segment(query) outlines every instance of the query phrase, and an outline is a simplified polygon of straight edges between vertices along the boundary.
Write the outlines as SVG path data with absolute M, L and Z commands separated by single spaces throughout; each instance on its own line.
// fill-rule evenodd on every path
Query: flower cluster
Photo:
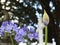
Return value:
M 3 22 L 2 23 L 2 24 L 0 28 L 0 35 L 3 36 L 4 36 L 5 33 L 10 33 L 11 34 L 15 32 L 14 39 L 18 42 L 25 42 L 25 38 L 26 40 L 29 39 L 31 40 L 34 39 L 38 40 L 38 33 L 36 32 L 35 31 L 33 28 L 29 28 L 31 29 L 27 28 L 27 26 L 25 24 L 22 28 L 18 28 L 18 25 L 14 23 L 11 21 L 5 21 Z

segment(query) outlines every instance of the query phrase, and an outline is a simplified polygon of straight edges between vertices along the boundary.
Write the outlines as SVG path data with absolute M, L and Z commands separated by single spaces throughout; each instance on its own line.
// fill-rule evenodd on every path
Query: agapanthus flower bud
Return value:
M 44 9 L 43 21 L 44 24 L 47 25 L 48 25 L 49 21 L 49 17 L 46 11 Z

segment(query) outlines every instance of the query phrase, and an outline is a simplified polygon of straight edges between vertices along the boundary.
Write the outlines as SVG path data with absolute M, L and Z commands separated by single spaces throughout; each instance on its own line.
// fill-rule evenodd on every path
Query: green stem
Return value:
M 4 39 L 8 38 L 7 37 L 7 33 L 5 31 L 4 33 Z
M 12 35 L 10 33 L 10 37 L 12 44 L 13 45 L 14 45 L 13 38 L 12 40 Z
M 32 43 L 28 42 L 27 41 L 27 45 L 30 45 Z
M 28 41 L 26 44 L 28 45 Z
M 45 30 L 45 45 L 47 45 L 48 37 L 48 30 L 46 25 Z
M 7 35 L 5 31 L 5 37 L 4 35 L 5 39 Z

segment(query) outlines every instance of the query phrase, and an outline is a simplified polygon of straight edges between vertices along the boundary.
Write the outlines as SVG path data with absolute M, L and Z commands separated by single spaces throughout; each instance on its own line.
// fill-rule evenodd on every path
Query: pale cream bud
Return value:
M 44 24 L 47 25 L 48 25 L 49 21 L 49 17 L 46 11 L 44 9 L 43 21 Z

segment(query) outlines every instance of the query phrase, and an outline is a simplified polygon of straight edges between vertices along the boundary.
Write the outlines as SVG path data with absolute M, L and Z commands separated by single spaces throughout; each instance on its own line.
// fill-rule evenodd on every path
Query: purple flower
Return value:
M 3 36 L 4 36 L 4 27 L 2 25 L 0 28 L 0 35 Z
M 3 23 L 2 21 L 2 26 L 7 26 L 8 22 L 9 21 L 4 21 Z
M 10 25 L 14 28 L 18 28 L 17 24 L 13 23 L 15 22 L 9 21 L 9 25 Z
M 1 26 L 0 29 L 3 33 L 5 29 L 5 27 L 3 26 Z
M 4 32 L 1 32 L 0 30 L 0 35 L 3 36 L 4 36 Z
M 28 37 L 31 41 L 34 37 L 35 36 L 31 33 L 30 34 L 29 32 Z
M 16 35 L 14 39 L 18 42 L 24 42 L 23 36 L 21 35 Z
M 23 30 L 28 32 L 28 30 L 27 26 L 23 26 L 22 28 Z
M 35 32 L 34 35 L 34 39 L 38 40 L 39 36 L 38 37 L 38 33 Z
M 9 33 L 10 33 L 13 27 L 11 26 L 13 25 L 8 25 L 5 27 L 5 31 Z
M 13 25 L 15 23 L 10 20 L 9 23 L 9 24 Z
M 38 40 L 38 33 L 34 32 L 36 33 L 30 33 L 29 32 L 28 37 L 30 40 L 34 39 Z
M 29 32 L 34 33 L 35 31 L 33 26 L 27 26 L 27 27 L 29 30 Z
M 12 30 L 17 34 L 18 32 L 19 34 L 19 31 L 18 26 L 16 29 L 14 26 Z
M 26 36 L 27 32 L 22 29 L 20 29 L 19 32 L 20 35 L 25 36 Z
M 10 27 L 10 29 L 17 33 L 18 33 L 18 29 L 19 31 L 17 24 L 14 24 L 11 20 L 9 23 Z
M 13 24 L 13 26 L 12 24 L 13 28 L 18 28 L 17 24 Z
M 18 33 L 19 30 L 17 25 L 15 24 L 14 23 L 15 27 L 14 25 L 12 30 L 16 33 Z
M 29 31 L 32 33 L 34 33 L 36 31 L 32 28 L 31 27 Z
M 36 39 L 38 40 L 38 33 L 35 32 L 33 27 L 32 26 L 28 29 L 26 25 L 25 25 L 20 29 L 19 29 L 17 24 L 16 24 L 11 21 L 4 21 L 6 22 L 2 22 L 2 24 L 0 28 L 0 35 L 4 36 L 2 35 L 4 35 L 4 31 L 8 32 L 9 34 L 11 31 L 11 30 L 15 32 L 16 34 L 14 38 L 17 42 L 25 42 L 24 39 L 25 36 L 27 36 L 27 38 L 31 39 L 29 40 Z

